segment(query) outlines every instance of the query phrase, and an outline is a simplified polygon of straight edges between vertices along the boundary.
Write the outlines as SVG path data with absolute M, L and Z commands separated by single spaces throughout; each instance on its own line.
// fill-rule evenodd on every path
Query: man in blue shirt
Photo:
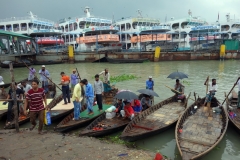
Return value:
M 149 76 L 149 80 L 146 81 L 146 89 L 148 89 L 153 90 L 154 82 L 152 79 L 152 76 Z
M 83 84 L 86 86 L 85 91 L 86 102 L 87 104 L 88 114 L 90 115 L 94 114 L 93 109 L 94 95 L 94 91 L 92 85 L 89 83 L 88 82 L 86 79 L 83 79 Z

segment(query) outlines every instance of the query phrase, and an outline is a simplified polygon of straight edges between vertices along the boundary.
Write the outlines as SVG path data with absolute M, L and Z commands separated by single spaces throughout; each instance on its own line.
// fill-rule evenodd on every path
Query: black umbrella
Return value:
M 118 93 L 117 93 L 115 97 L 113 98 L 122 99 L 128 99 L 126 100 L 138 99 L 138 97 L 135 93 L 128 91 L 122 91 Z
M 170 74 L 167 78 L 176 79 L 180 79 L 189 78 L 187 77 L 189 76 L 184 73 L 180 72 L 176 71 L 178 72 L 174 72 Z
M 159 95 L 155 92 L 153 90 L 147 89 L 141 89 L 137 91 L 140 93 L 145 94 L 146 94 L 146 95 L 159 97 Z

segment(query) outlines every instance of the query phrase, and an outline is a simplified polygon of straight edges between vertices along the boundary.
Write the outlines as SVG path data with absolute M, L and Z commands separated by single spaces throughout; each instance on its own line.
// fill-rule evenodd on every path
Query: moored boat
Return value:
M 238 109 L 237 108 L 238 96 L 237 94 L 233 89 L 232 94 L 232 95 L 229 99 L 227 96 L 226 103 L 226 108 L 227 108 L 229 112 L 228 113 L 229 122 L 231 122 L 235 127 L 240 134 L 240 110 Z
M 12 84 L 10 83 L 5 83 L 7 84 L 0 85 L 0 99 L 6 99 L 8 94 L 8 90 L 6 89 Z M 7 113 L 8 105 L 4 105 L 1 101 L 0 106 L 0 120 L 4 117 L 5 117 Z M 25 81 L 28 79 L 24 79 L 18 82 L 16 83 L 19 83 L 23 81 Z
M 131 121 L 128 119 L 124 119 L 121 117 L 116 117 L 116 116 L 111 119 L 107 119 L 106 117 L 106 113 L 104 113 L 95 120 L 83 130 L 80 134 L 80 136 L 91 136 L 95 137 L 100 136 L 104 136 L 118 131 L 125 128 L 124 127 Z
M 13 68 L 26 67 L 26 66 L 23 62 L 19 62 L 13 61 L 12 62 Z M 9 68 L 9 64 L 11 61 L 4 61 L 6 62 L 1 62 L 1 68 Z M 29 63 L 25 62 L 28 66 L 32 65 L 32 63 Z
M 46 95 L 48 107 L 50 108 L 54 107 L 61 97 L 56 97 L 55 99 L 56 93 L 56 86 L 54 84 L 50 83 L 49 86 L 49 91 Z M 20 115 L 18 121 L 19 125 L 21 125 L 25 123 L 30 121 L 30 119 L 29 115 L 25 116 L 26 115 Z M 15 128 L 14 113 L 13 111 L 11 117 L 11 122 L 5 126 L 4 125 L 4 129 L 11 129 Z M 54 115 L 55 116 L 59 114 L 54 114 L 53 116 L 55 119 Z M 29 80 L 28 83 L 31 83 Z
M 98 106 L 96 104 L 94 107 L 93 105 L 93 110 L 94 114 L 92 115 L 88 115 L 88 111 L 86 109 L 80 114 L 81 118 L 77 121 L 73 120 L 74 116 L 74 112 L 71 113 L 60 122 L 54 129 L 55 131 L 64 132 L 71 130 L 76 129 L 83 126 L 87 125 L 102 114 L 105 112 L 96 111 L 98 110 Z M 103 110 L 105 110 L 111 106 L 112 105 L 109 105 L 103 104 Z
M 201 157 L 211 151 L 222 139 L 226 132 L 228 124 L 228 119 L 227 114 L 224 108 L 220 104 L 218 100 L 214 97 L 211 102 L 211 107 L 216 107 L 220 105 L 217 112 L 213 113 L 212 109 L 203 106 L 205 98 L 199 99 L 188 108 L 182 115 L 179 119 L 175 131 L 175 136 L 178 148 L 183 160 L 188 160 L 197 159 Z
M 138 59 L 115 59 L 106 57 L 106 60 L 107 58 L 108 62 L 113 63 L 143 63 L 144 61 L 148 61 L 149 59 L 148 58 Z
M 184 102 L 176 102 L 176 96 L 173 96 L 155 105 L 144 111 L 138 116 L 133 119 L 125 128 L 120 137 L 121 139 L 129 141 L 135 141 L 139 139 L 148 137 L 159 133 L 167 129 L 176 123 L 181 114 L 183 113 L 186 108 L 188 100 L 188 98 L 186 98 Z

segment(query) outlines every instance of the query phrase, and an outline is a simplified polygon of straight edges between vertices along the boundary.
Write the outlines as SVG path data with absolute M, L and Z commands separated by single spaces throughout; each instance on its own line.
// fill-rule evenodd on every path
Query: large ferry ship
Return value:
M 116 33 L 119 31 L 118 27 L 114 26 L 113 25 L 112 20 L 104 18 L 99 18 L 94 16 L 90 14 L 90 8 L 86 6 L 84 11 L 86 15 L 84 16 L 79 16 L 72 18 L 71 17 L 63 19 L 59 21 L 59 25 L 63 33 L 63 35 L 62 36 L 66 45 L 73 45 L 74 47 L 75 52 L 81 52 L 102 51 L 106 51 L 111 50 L 113 51 L 121 49 L 121 43 L 119 43 L 119 35 Z
M 63 39 L 61 39 L 60 35 L 62 34 L 60 29 L 57 24 L 52 21 L 46 19 L 40 18 L 35 15 L 30 11 L 26 17 L 13 17 L 4 19 L 0 19 L 0 30 L 18 33 L 21 34 L 35 38 L 36 42 L 37 42 L 38 46 L 35 46 L 36 50 L 38 50 L 38 52 L 44 51 L 48 51 L 49 52 L 52 48 L 53 47 L 57 47 L 60 52 L 61 50 L 60 45 L 64 43 Z M 7 47 L 6 42 L 8 40 L 2 39 L 1 39 L 0 43 L 2 47 Z M 31 43 L 28 40 L 27 44 Z M 10 44 L 14 45 L 13 43 Z M 56 51 L 55 49 L 54 52 Z
M 150 51 L 155 50 L 156 45 L 157 46 L 166 47 L 167 41 L 171 41 L 171 35 L 167 34 L 166 32 L 170 31 L 170 26 L 166 24 L 161 25 L 160 20 L 158 19 L 149 18 L 143 17 L 140 10 L 138 10 L 138 15 L 137 17 L 133 17 L 123 18 L 122 19 L 115 22 L 115 24 L 119 29 L 120 42 L 122 43 L 122 51 L 128 52 L 141 51 Z

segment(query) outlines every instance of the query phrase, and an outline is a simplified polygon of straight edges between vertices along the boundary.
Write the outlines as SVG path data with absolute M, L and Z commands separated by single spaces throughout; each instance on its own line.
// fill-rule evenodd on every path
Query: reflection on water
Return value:
M 52 78 L 55 83 L 59 83 L 60 79 L 60 72 L 63 71 L 70 75 L 73 69 L 77 68 L 82 78 L 88 79 L 90 83 L 94 82 L 93 76 L 106 68 L 108 68 L 111 75 L 114 76 L 124 74 L 132 74 L 140 77 L 139 79 L 115 83 L 119 89 L 128 89 L 135 92 L 139 89 L 145 88 L 145 82 L 150 74 L 155 82 L 154 90 L 161 96 L 156 98 L 155 99 L 155 103 L 159 102 L 173 95 L 173 93 L 163 85 L 173 86 L 176 80 L 167 79 L 167 77 L 170 73 L 178 70 L 189 75 L 188 79 L 181 80 L 186 87 L 185 92 L 187 94 L 196 92 L 199 97 L 204 97 L 206 92 L 206 88 L 203 84 L 205 81 L 207 76 L 210 76 L 210 79 L 215 78 L 217 79 L 218 87 L 218 91 L 216 95 L 220 101 L 224 101 L 224 92 L 229 92 L 238 77 L 240 76 L 239 61 L 233 60 L 226 61 L 180 61 L 182 62 L 175 61 L 151 63 L 133 64 L 120 64 L 98 63 L 81 63 L 71 64 L 47 65 L 46 68 L 50 73 Z M 156 136 L 145 139 L 137 142 L 138 146 L 154 150 L 158 150 L 165 155 L 174 159 L 181 159 L 176 145 L 174 133 L 174 128 L 172 128 Z M 212 151 L 203 158 L 209 160 L 214 159 L 218 160 L 219 159 L 235 160 L 240 158 L 240 151 L 239 135 L 233 128 L 233 126 L 229 126 L 227 133 L 219 145 Z M 25 68 L 18 68 L 14 70 L 16 80 L 20 80 L 28 76 L 28 70 Z M 10 81 L 10 74 L 8 69 L 0 69 L 0 73 L 4 78 L 5 83 Z M 42 66 L 33 66 L 38 70 Z M 191 99 L 188 104 L 192 103 Z

